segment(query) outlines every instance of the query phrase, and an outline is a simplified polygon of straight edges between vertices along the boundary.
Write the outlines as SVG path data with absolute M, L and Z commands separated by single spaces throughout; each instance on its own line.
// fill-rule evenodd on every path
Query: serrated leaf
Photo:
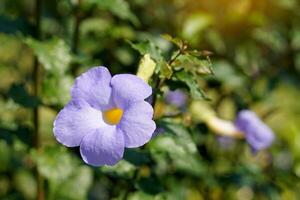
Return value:
M 173 73 L 172 67 L 166 62 L 163 60 L 161 60 L 158 64 L 158 68 L 160 72 L 160 78 L 163 78 L 170 79 Z
M 26 38 L 25 42 L 33 51 L 35 55 L 37 55 L 39 62 L 43 65 L 46 70 L 52 72 L 50 73 L 59 74 L 63 74 L 68 68 L 71 61 L 71 57 L 70 50 L 66 43 L 62 40 L 57 38 L 52 40 L 44 41 L 43 42 L 35 40 L 31 38 Z
M 197 75 L 206 75 L 213 74 L 212 65 L 209 59 L 201 59 L 191 54 L 185 54 L 181 55 L 177 58 L 175 64 L 174 62 L 175 68 L 179 69 L 183 68 L 187 71 L 191 73 L 196 76 Z
M 163 58 L 161 51 L 153 42 L 149 41 L 148 41 L 137 43 L 136 44 L 129 41 L 129 43 L 133 49 L 137 50 L 141 55 L 150 54 L 151 58 L 155 60 L 157 62 L 164 59 Z
M 167 34 L 163 34 L 162 37 L 163 38 L 168 41 L 174 44 L 179 48 L 182 48 L 183 47 L 185 43 L 184 41 L 180 39 L 175 37 L 175 38 Z
M 197 81 L 195 80 L 193 75 L 188 73 L 184 71 L 181 71 L 176 73 L 176 78 L 180 81 L 185 83 L 188 87 L 190 91 L 192 98 L 197 99 L 208 99 L 200 87 Z

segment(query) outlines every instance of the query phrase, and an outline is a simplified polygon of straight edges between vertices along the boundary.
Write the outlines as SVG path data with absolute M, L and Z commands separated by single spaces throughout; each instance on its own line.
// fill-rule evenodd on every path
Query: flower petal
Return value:
M 273 142 L 275 138 L 273 131 L 263 122 L 260 119 L 255 113 L 249 110 L 243 110 L 238 113 L 238 116 L 235 124 L 237 128 L 241 131 L 245 133 L 246 140 L 251 147 L 254 153 L 255 152 L 264 149 L 270 146 Z
M 148 142 L 151 139 L 152 135 L 156 128 L 156 125 L 152 119 L 153 115 L 153 109 L 150 104 L 144 101 L 139 101 L 141 102 L 136 102 L 132 104 L 125 110 L 122 118 L 118 127 L 123 131 L 124 135 L 125 143 L 125 147 L 132 148 L 141 146 Z
M 84 137 L 80 146 L 80 152 L 83 159 L 86 163 L 93 166 L 112 165 L 116 164 L 123 156 L 124 150 L 124 139 L 122 131 L 118 130 L 115 126 L 110 126 L 108 125 L 104 127 L 96 130 L 92 132 Z
M 88 102 L 91 106 L 95 108 L 100 109 L 107 105 L 109 103 L 111 94 L 111 89 L 110 85 L 111 77 L 110 73 L 107 68 L 103 67 L 93 67 L 78 77 L 76 79 L 71 92 L 72 94 L 73 99 L 83 99 Z
M 76 100 L 78 101 L 73 100 L 64 107 L 58 114 L 54 122 L 54 126 L 53 131 L 55 136 L 58 141 L 66 146 L 70 147 L 79 146 L 81 141 L 84 136 L 92 130 L 100 127 L 105 125 L 103 121 L 101 111 L 95 109 L 91 107 L 83 100 Z
M 115 75 L 111 80 L 111 84 L 113 93 L 113 97 L 114 101 L 118 107 L 125 108 L 131 103 L 136 101 L 140 101 L 143 100 L 148 97 L 152 94 L 152 89 L 148 84 L 138 77 L 134 75 L 128 74 L 118 74 L 120 75 Z

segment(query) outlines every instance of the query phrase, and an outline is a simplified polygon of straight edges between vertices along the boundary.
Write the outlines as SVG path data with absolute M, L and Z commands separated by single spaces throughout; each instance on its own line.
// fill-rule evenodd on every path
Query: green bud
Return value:
M 141 60 L 139 64 L 138 70 L 137 72 L 137 76 L 144 80 L 147 83 L 153 74 L 155 70 L 156 64 L 151 58 L 149 54 L 145 54 Z

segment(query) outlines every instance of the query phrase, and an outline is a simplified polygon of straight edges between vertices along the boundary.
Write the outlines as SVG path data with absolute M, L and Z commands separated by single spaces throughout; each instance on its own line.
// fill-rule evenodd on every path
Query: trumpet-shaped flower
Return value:
M 274 134 L 272 130 L 264 123 L 263 123 L 257 115 L 253 112 L 249 110 L 244 110 L 239 112 L 237 117 L 236 124 L 237 128 L 245 134 L 245 137 L 247 142 L 251 147 L 254 153 L 255 152 L 264 149 L 270 146 L 272 143 L 274 139 Z
M 141 79 L 134 75 L 126 74 L 120 74 L 112 77 L 107 68 L 103 67 L 94 67 L 81 75 L 76 79 L 71 91 L 72 99 L 58 114 L 54 122 L 54 126 L 53 130 L 57 141 L 68 147 L 73 147 L 80 146 L 80 152 L 83 159 L 86 163 L 94 166 L 109 165 L 114 165 L 123 157 L 124 149 L 138 147 L 143 145 L 148 142 L 151 138 L 156 126 L 152 119 L 153 115 L 153 109 L 150 104 L 143 100 L 151 95 L 152 91 L 151 87 Z

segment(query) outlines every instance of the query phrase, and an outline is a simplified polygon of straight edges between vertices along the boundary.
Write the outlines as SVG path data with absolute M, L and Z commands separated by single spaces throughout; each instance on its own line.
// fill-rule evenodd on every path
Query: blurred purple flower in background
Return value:
M 53 130 L 56 138 L 59 142 L 68 147 L 80 146 L 80 152 L 83 159 L 86 163 L 94 166 L 109 165 L 114 165 L 123 157 L 124 147 L 131 148 L 138 147 L 143 145 L 150 140 L 156 127 L 155 123 L 152 119 L 153 115 L 153 109 L 150 104 L 143 100 L 152 94 L 152 88 L 141 79 L 134 75 L 126 74 L 116 75 L 112 77 L 107 68 L 103 67 L 94 67 L 81 75 L 76 80 L 71 91 L 72 99 L 59 113 L 55 121 Z
M 235 123 L 238 129 L 244 133 L 245 135 L 246 140 L 251 147 L 251 148 L 254 153 L 258 151 L 266 148 L 270 146 L 273 142 L 275 137 L 273 131 L 263 122 L 260 119 L 255 113 L 249 110 L 243 110 L 239 112 Z
M 165 99 L 166 102 L 170 104 L 174 105 L 182 109 L 185 108 L 187 101 L 188 97 L 187 97 L 186 93 L 179 89 L 177 89 L 173 91 L 169 91 L 166 96 Z
M 231 137 L 222 136 L 218 136 L 217 139 L 219 146 L 223 149 L 230 149 L 235 143 L 235 139 Z

